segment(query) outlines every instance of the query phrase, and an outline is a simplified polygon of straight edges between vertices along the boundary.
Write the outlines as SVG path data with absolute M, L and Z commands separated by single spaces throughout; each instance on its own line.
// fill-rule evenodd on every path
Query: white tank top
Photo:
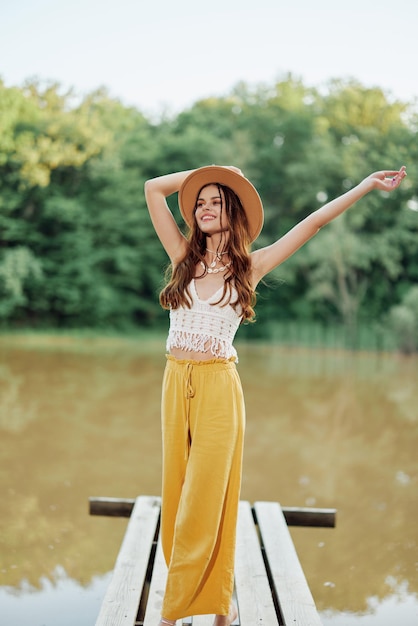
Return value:
M 173 348 L 206 353 L 210 351 L 214 357 L 225 358 L 237 357 L 237 353 L 232 344 L 236 333 L 241 321 L 241 314 L 230 305 L 223 302 L 219 304 L 212 304 L 218 301 L 222 293 L 223 285 L 207 300 L 201 300 L 196 292 L 195 280 L 192 280 L 189 286 L 192 300 L 191 308 L 183 307 L 170 310 L 170 324 L 166 347 L 168 352 Z M 236 289 L 232 287 L 231 300 L 236 300 L 237 294 Z

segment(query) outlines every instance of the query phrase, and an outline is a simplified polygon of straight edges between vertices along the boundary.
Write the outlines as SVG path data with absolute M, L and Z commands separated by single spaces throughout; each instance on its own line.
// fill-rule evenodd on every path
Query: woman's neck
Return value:
M 228 243 L 229 237 L 226 233 L 222 232 L 222 233 L 206 237 L 206 249 L 211 251 L 214 253 L 220 252 L 224 252 L 228 250 Z

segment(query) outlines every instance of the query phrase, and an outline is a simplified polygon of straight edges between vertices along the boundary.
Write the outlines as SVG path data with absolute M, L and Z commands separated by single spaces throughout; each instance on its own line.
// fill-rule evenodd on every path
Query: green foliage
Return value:
M 333 81 L 324 95 L 289 76 L 277 84 L 252 88 L 241 82 L 224 98 L 207 98 L 172 118 L 151 122 L 136 108 L 126 107 L 100 90 L 77 102 L 72 93 L 62 93 L 59 85 L 29 83 L 20 88 L 7 88 L 0 82 L 0 321 L 5 326 L 131 328 L 160 326 L 167 317 L 158 305 L 158 294 L 168 260 L 151 226 L 142 189 L 146 178 L 212 163 L 234 164 L 242 168 L 259 190 L 265 206 L 265 227 L 256 245 L 268 245 L 326 200 L 339 195 L 374 170 L 407 164 L 410 176 L 394 195 L 369 194 L 354 208 L 321 233 L 259 285 L 259 326 L 251 332 L 267 336 L 276 322 L 291 320 L 337 323 L 343 321 L 354 333 L 360 321 L 382 321 L 391 307 L 393 324 L 408 327 L 411 307 L 402 300 L 418 280 L 417 221 L 418 190 L 411 164 L 418 162 L 416 134 L 418 127 L 417 110 L 410 104 L 390 101 L 380 89 L 366 89 L 356 82 Z M 175 215 L 179 218 L 175 198 L 169 198 Z
M 7 319 L 21 306 L 28 305 L 27 292 L 26 287 L 30 281 L 39 281 L 42 276 L 42 267 L 40 262 L 34 256 L 28 248 L 19 246 L 5 251 L 2 262 L 0 265 L 0 319 Z
M 390 311 L 390 323 L 397 340 L 398 348 L 404 353 L 409 354 L 418 351 L 418 286 L 413 286 L 408 291 L 403 298 L 400 304 L 392 307 Z

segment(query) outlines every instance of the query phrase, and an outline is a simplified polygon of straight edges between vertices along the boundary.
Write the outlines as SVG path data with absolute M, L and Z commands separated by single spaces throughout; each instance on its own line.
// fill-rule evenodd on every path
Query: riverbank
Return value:
M 342 325 L 313 322 L 287 321 L 277 322 L 260 320 L 254 324 L 244 324 L 238 331 L 236 342 L 263 343 L 287 347 L 295 347 L 341 349 L 358 351 L 397 352 L 397 339 L 393 333 L 379 323 L 361 323 L 354 330 Z M 127 346 L 138 343 L 149 344 L 164 344 L 166 336 L 166 328 L 149 328 L 138 327 L 127 330 L 121 330 L 109 328 L 49 329 L 0 329 L 0 344 L 10 341 L 35 346 L 46 346 L 71 345 L 73 349 L 84 349 L 99 344 L 125 343 Z

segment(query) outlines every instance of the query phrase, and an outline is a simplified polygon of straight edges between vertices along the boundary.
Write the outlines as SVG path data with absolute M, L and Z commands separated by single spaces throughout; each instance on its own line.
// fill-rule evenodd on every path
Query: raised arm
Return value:
M 171 261 L 175 263 L 184 256 L 186 248 L 186 239 L 179 229 L 167 203 L 166 198 L 179 190 L 184 179 L 189 175 L 192 170 L 182 172 L 174 173 L 162 176 L 146 181 L 145 186 L 145 195 L 148 208 L 153 225 L 158 236 Z
M 343 213 L 360 199 L 372 190 L 377 189 L 389 192 L 397 188 L 406 174 L 406 169 L 404 165 L 400 170 L 385 170 L 373 173 L 367 177 L 358 185 L 342 195 L 331 201 L 312 213 L 273 244 L 252 253 L 253 279 L 253 285 L 257 284 L 261 278 L 288 258 L 310 239 L 324 226 Z

